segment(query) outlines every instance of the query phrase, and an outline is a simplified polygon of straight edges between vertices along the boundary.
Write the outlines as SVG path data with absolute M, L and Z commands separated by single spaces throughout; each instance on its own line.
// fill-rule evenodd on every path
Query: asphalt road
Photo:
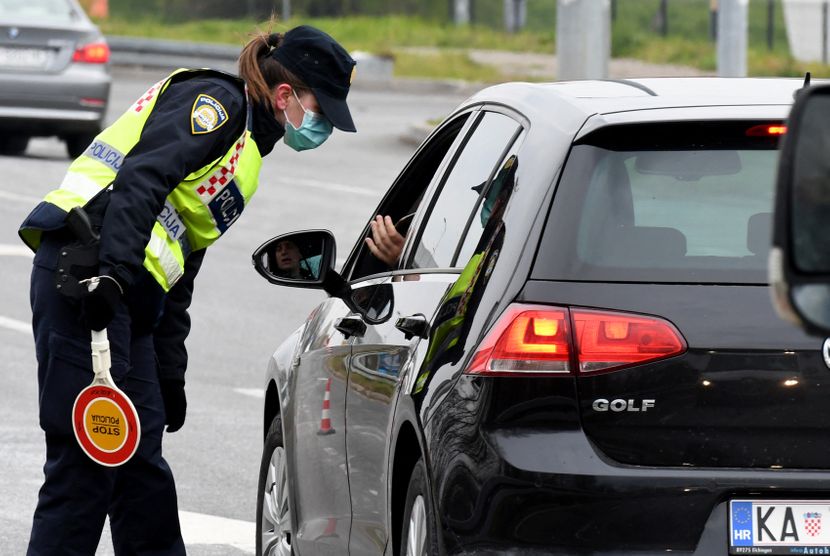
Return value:
M 338 242 L 338 258 L 345 258 L 382 195 L 414 150 L 398 138 L 411 123 L 443 116 L 462 100 L 461 94 L 408 92 L 399 86 L 391 90 L 353 90 L 350 99 L 359 134 L 336 133 L 320 150 L 297 153 L 280 144 L 264 162 L 258 194 L 239 222 L 209 251 L 197 282 L 191 314 L 194 323 L 187 344 L 191 358 L 187 375 L 188 413 L 184 429 L 165 438 L 165 454 L 176 476 L 185 537 L 190 555 L 253 553 L 253 525 L 262 436 L 262 390 L 266 361 L 281 340 L 294 330 L 326 295 L 319 291 L 283 288 L 268 284 L 251 269 L 250 254 L 260 243 L 277 234 L 307 228 L 330 228 Z M 45 443 L 37 422 L 36 370 L 27 294 L 31 260 L 16 234 L 17 226 L 42 196 L 58 185 L 68 164 L 62 143 L 54 139 L 33 140 L 25 157 L 0 157 L 0 279 L 0 357 L 3 361 L 3 386 L 0 390 L 0 469 L 4 469 L 0 491 L 0 554 L 24 554 L 42 475 Z M 116 71 L 109 115 L 110 122 L 166 71 Z M 97 554 L 113 554 L 105 533 Z

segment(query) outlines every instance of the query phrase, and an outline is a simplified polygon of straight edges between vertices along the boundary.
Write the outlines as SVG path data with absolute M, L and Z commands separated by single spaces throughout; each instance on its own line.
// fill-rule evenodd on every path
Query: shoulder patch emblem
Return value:
M 200 94 L 194 103 L 191 114 L 191 130 L 193 135 L 211 133 L 223 125 L 228 120 L 228 116 L 227 112 L 221 103 L 209 95 L 204 94 Z

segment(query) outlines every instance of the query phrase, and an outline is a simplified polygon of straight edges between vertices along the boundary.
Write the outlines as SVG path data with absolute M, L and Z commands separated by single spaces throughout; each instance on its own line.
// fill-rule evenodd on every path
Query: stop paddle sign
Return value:
M 140 421 L 133 403 L 115 384 L 110 373 L 111 359 L 106 330 L 100 331 L 93 331 L 91 345 L 94 376 L 92 383 L 78 394 L 73 406 L 72 419 L 74 434 L 82 450 L 94 461 L 104 466 L 113 467 L 126 463 L 136 452 L 140 438 Z

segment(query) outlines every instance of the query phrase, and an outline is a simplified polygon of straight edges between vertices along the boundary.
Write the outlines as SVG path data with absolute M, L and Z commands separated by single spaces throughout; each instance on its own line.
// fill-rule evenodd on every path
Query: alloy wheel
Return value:
M 407 556 L 422 556 L 426 555 L 427 538 L 427 526 L 426 509 L 423 495 L 419 495 L 414 499 L 411 511 L 407 539 Z
M 277 446 L 271 456 L 264 488 L 261 529 L 262 533 L 262 556 L 288 556 L 292 555 L 291 542 L 291 521 L 288 498 L 288 480 L 285 462 L 285 449 L 281 446 Z

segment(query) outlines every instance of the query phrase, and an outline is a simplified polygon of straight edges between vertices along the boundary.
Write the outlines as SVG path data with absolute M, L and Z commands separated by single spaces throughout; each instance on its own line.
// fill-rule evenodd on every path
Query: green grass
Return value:
M 402 52 L 395 55 L 395 61 L 394 72 L 397 77 L 412 77 L 432 79 L 444 79 L 449 77 L 460 80 L 478 82 L 495 82 L 503 80 L 503 76 L 497 67 L 490 65 L 482 65 L 471 60 L 468 55 L 462 52 L 441 52 L 434 54 L 426 54 Z
M 299 24 L 310 24 L 325 30 L 336 38 L 350 51 L 365 51 L 393 56 L 395 60 L 395 76 L 402 77 L 437 79 L 453 79 L 489 83 L 507 80 L 498 67 L 474 62 L 460 48 L 541 52 L 553 52 L 553 38 L 530 32 L 516 34 L 496 33 L 484 27 L 439 25 L 423 19 L 399 16 L 389 17 L 355 17 L 335 19 L 319 19 L 297 18 L 276 25 L 275 31 L 287 30 Z M 111 19 L 99 23 L 106 34 L 241 45 L 247 42 L 258 23 L 251 20 L 206 20 L 177 23 L 162 23 L 154 19 L 135 20 Z M 409 47 L 421 47 L 453 48 L 453 52 L 417 53 L 404 50 Z M 261 23 L 258 28 L 267 30 Z
M 535 0 L 528 3 L 528 30 L 515 34 L 508 34 L 498 29 L 502 0 L 476 0 L 474 5 L 477 24 L 457 27 L 448 23 L 415 16 L 354 16 L 338 18 L 315 18 L 299 17 L 278 23 L 275 30 L 286 30 L 298 24 L 310 24 L 326 30 L 352 51 L 358 50 L 395 56 L 397 76 L 491 82 L 521 78 L 503 73 L 497 66 L 474 63 L 463 49 L 502 50 L 520 52 L 549 53 L 555 51 L 556 0 Z M 618 0 L 612 30 L 612 56 L 629 57 L 655 63 L 682 65 L 712 72 L 716 70 L 716 49 L 710 35 L 710 0 L 671 0 L 669 4 L 667 36 L 660 36 L 656 17 L 660 0 Z M 117 17 L 99 23 L 106 34 L 243 45 L 258 24 L 252 19 L 211 19 L 182 22 L 163 22 L 158 18 Z M 780 0 L 776 4 L 773 48 L 768 50 L 766 34 L 767 1 L 751 0 L 749 15 L 749 74 L 763 76 L 797 76 L 810 69 L 818 76 L 830 74 L 830 66 L 797 63 L 789 54 Z M 435 54 L 411 51 L 410 47 L 430 47 L 448 50 Z
M 357 16 L 345 18 L 295 18 L 276 24 L 275 31 L 284 31 L 301 24 L 311 24 L 324 30 L 335 37 L 349 50 L 361 50 L 379 53 L 389 53 L 398 48 L 422 46 L 456 48 L 494 49 L 513 51 L 552 52 L 554 48 L 554 38 L 552 32 L 547 35 L 534 32 L 511 34 L 496 32 L 486 27 L 473 25 L 460 27 L 413 17 L 397 16 L 378 17 Z M 156 19 L 113 19 L 98 23 L 106 34 L 234 44 L 245 44 L 250 32 L 258 26 L 253 20 L 206 20 L 177 23 L 163 23 Z

